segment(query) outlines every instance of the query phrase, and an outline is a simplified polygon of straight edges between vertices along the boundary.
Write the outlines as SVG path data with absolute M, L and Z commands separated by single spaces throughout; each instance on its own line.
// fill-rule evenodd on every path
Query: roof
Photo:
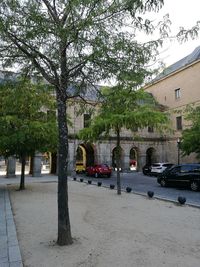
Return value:
M 71 85 L 67 88 L 68 94 L 69 96 L 74 97 L 79 97 L 83 98 L 87 100 L 94 101 L 99 101 L 101 97 L 100 92 L 101 86 L 97 85 L 90 86 L 88 85 L 85 87 L 81 88 L 78 86 Z
M 153 82 L 161 79 L 184 67 L 185 67 L 190 64 L 200 59 L 200 46 L 198 46 L 192 53 L 185 57 L 173 64 L 168 67 L 153 80 Z
M 90 101 L 99 101 L 101 96 L 100 93 L 101 87 L 103 86 L 95 85 L 86 85 L 82 86 L 82 87 L 77 84 L 78 85 L 70 85 L 67 89 L 68 95 L 71 97 L 80 97 Z M 11 71 L 4 71 L 0 70 L 0 84 L 2 84 L 8 81 L 16 81 L 19 76 L 20 78 L 20 73 L 16 73 Z M 33 79 L 32 77 L 32 80 L 34 83 Z M 45 83 L 47 82 L 45 81 L 44 81 Z

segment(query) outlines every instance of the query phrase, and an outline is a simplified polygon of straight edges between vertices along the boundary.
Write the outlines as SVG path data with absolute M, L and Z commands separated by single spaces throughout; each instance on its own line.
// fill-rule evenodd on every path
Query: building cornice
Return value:
M 172 72 L 161 78 L 157 80 L 153 80 L 153 81 L 146 85 L 145 85 L 143 89 L 145 90 L 154 85 L 161 82 L 166 79 L 167 79 L 172 76 L 176 75 L 178 73 L 183 71 L 188 68 L 192 67 L 192 66 L 197 64 L 200 63 L 200 59 L 198 60 L 196 60 L 196 61 L 189 64 L 180 68 L 179 69 Z

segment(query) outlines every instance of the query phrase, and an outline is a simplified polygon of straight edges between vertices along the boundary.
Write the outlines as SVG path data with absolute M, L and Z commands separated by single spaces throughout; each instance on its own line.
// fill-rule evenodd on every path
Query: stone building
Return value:
M 121 158 L 121 166 L 122 170 L 136 170 L 140 171 L 143 165 L 155 162 L 171 162 L 176 164 L 179 157 L 180 163 L 197 162 L 196 155 L 192 154 L 187 157 L 181 157 L 177 142 L 181 136 L 182 130 L 189 126 L 187 121 L 184 118 L 184 109 L 189 104 L 196 105 L 200 105 L 200 46 L 189 55 L 167 68 L 151 82 L 145 86 L 145 90 L 153 95 L 156 100 L 162 105 L 167 107 L 167 111 L 170 115 L 173 132 L 160 134 L 150 127 L 140 130 L 135 129 L 135 133 L 125 130 L 123 132 L 121 142 L 122 155 Z M 116 139 L 113 134 L 109 139 L 87 144 L 78 139 L 74 138 L 79 130 L 87 126 L 91 115 L 89 111 L 82 114 L 76 115 L 76 111 L 79 104 L 80 99 L 73 99 L 68 110 L 73 125 L 69 129 L 69 171 L 71 172 L 74 168 L 74 161 L 83 161 L 85 165 L 91 165 L 95 163 L 106 163 L 111 166 L 115 167 L 115 159 Z M 88 91 L 87 97 L 90 104 L 96 104 L 96 96 L 94 91 Z M 40 161 L 37 156 L 37 166 L 41 166 Z M 140 136 L 139 142 L 137 136 Z
M 153 162 L 163 162 L 182 163 L 197 162 L 196 155 L 192 154 L 186 157 L 182 157 L 181 152 L 178 147 L 178 143 L 182 133 L 182 130 L 189 126 L 188 122 L 184 118 L 184 110 L 188 104 L 195 105 L 200 105 L 200 47 L 197 47 L 192 53 L 167 68 L 151 82 L 145 86 L 145 90 L 153 95 L 156 100 L 162 105 L 167 107 L 167 111 L 170 115 L 172 133 L 167 132 L 161 135 L 152 128 L 143 129 L 133 133 L 125 130 L 123 132 L 121 144 L 122 151 L 121 166 L 123 170 L 129 170 L 132 161 L 136 159 L 137 165 L 137 170 L 141 170 L 141 167 L 146 164 L 150 164 Z M 107 163 L 112 166 L 114 166 L 114 153 L 116 145 L 115 136 L 111 136 L 109 140 L 100 141 L 93 144 L 85 144 L 80 141 L 76 140 L 74 149 L 74 143 L 71 139 L 70 144 L 69 162 L 73 162 L 74 153 L 79 145 L 85 153 L 87 160 L 87 164 L 94 163 Z M 75 121 L 74 128 L 70 130 L 76 132 L 84 127 L 86 118 L 90 115 L 86 113 L 78 117 L 74 118 Z M 140 142 L 134 137 L 140 135 Z M 73 110 L 71 110 L 70 114 L 74 114 Z
M 191 105 L 194 107 L 200 104 L 200 47 L 197 47 L 192 53 L 170 66 L 163 71 L 158 77 L 145 87 L 145 91 L 152 93 L 154 97 L 159 103 L 168 107 L 167 110 L 169 112 L 172 125 L 172 129 L 174 130 L 173 134 L 167 135 L 164 144 L 165 156 L 165 160 L 172 162 L 177 163 L 178 152 L 177 147 L 177 142 L 182 134 L 182 130 L 190 126 L 189 122 L 185 120 L 184 113 L 185 109 L 187 105 Z M 186 163 L 197 162 L 195 153 L 194 153 L 186 157 L 180 157 L 180 163 Z

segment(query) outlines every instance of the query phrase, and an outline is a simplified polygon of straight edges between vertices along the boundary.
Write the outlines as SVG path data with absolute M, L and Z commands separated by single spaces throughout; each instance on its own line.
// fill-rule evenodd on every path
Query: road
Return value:
M 188 189 L 184 188 L 174 188 L 170 187 L 164 188 L 160 186 L 157 182 L 157 178 L 152 176 L 146 176 L 139 172 L 132 172 L 130 173 L 121 173 L 121 183 L 122 189 L 126 189 L 128 186 L 132 188 L 133 192 L 144 194 L 146 194 L 148 190 L 149 191 L 153 191 L 155 197 L 159 197 L 165 199 L 176 201 L 177 201 L 178 196 L 184 196 L 186 199 L 186 203 L 189 204 L 195 205 L 200 207 L 200 192 L 193 192 Z M 112 177 L 110 178 L 101 178 L 85 177 L 87 176 L 83 175 L 80 176 L 86 180 L 90 179 L 96 182 L 98 181 L 102 181 L 102 185 L 108 186 L 111 184 L 115 184 L 116 186 L 116 172 L 113 172 Z

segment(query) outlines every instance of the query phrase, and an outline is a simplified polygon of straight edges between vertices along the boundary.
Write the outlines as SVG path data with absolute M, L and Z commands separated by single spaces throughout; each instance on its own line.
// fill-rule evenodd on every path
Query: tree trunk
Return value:
M 30 159 L 30 165 L 29 174 L 31 174 L 32 176 L 33 172 L 33 164 L 34 160 L 33 162 L 34 156 L 31 156 Z
M 25 188 L 25 169 L 26 159 L 25 155 L 22 155 L 21 158 L 21 174 L 20 185 L 19 190 L 24 190 Z
M 120 132 L 118 128 L 117 130 L 117 155 L 116 159 L 117 169 L 117 194 L 120 195 L 121 195 L 121 185 L 120 170 L 120 163 L 121 155 L 120 140 Z
M 66 105 L 66 101 L 64 100 L 62 95 L 59 95 L 60 92 L 57 91 L 57 98 L 58 120 L 59 139 L 58 150 L 58 237 L 57 242 L 60 246 L 72 244 L 71 229 L 70 224 L 68 204 L 68 189 L 67 178 L 68 156 L 68 135 Z
M 51 165 L 50 173 L 52 174 L 56 174 L 57 172 L 57 153 L 56 152 L 52 152 L 51 155 L 51 162 L 50 167 Z

